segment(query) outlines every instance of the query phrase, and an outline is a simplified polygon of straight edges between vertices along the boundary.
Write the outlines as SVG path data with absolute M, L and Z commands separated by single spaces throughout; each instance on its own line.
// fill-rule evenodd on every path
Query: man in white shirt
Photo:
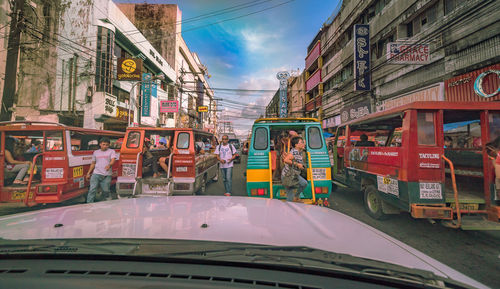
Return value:
M 103 195 L 110 199 L 110 188 L 112 173 L 112 167 L 115 162 L 117 158 L 114 149 L 109 149 L 110 143 L 109 138 L 105 137 L 99 141 L 100 149 L 93 152 L 92 162 L 88 172 L 85 179 L 90 180 L 90 186 L 87 198 L 87 203 L 92 203 L 94 201 L 98 186 L 100 186 L 103 192 Z M 92 171 L 94 173 L 91 175 Z
M 223 135 L 222 139 L 222 143 L 217 146 L 215 152 L 218 160 L 221 164 L 220 165 L 222 175 L 225 188 L 225 196 L 231 196 L 232 186 L 232 177 L 233 161 L 237 156 L 237 152 L 233 145 L 228 143 L 228 135 Z

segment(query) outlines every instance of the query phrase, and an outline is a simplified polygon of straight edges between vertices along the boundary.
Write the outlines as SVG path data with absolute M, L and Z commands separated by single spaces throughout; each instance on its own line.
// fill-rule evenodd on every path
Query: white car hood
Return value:
M 428 270 L 438 275 L 451 278 L 479 288 L 489 288 L 385 234 L 365 224 L 336 211 L 327 208 L 268 199 L 243 197 L 187 196 L 174 196 L 170 197 L 126 199 L 56 208 L 0 217 L 0 237 L 4 239 L 52 239 L 97 238 L 180 239 L 215 241 L 288 246 L 303 246 L 397 264 L 407 267 Z

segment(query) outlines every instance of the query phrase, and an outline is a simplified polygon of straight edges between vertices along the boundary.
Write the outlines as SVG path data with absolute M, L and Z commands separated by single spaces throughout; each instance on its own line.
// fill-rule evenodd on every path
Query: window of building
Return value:
M 410 37 L 421 32 L 423 28 L 425 30 L 428 26 L 433 24 L 437 19 L 438 13 L 437 6 L 438 8 L 438 3 L 436 3 L 421 13 L 410 22 L 407 25 L 407 36 Z
M 117 97 L 117 100 L 121 102 L 126 102 L 130 100 L 130 95 L 129 91 L 127 91 L 118 87 L 114 85 L 113 86 L 112 94 Z
M 96 71 L 95 84 L 96 82 L 96 91 L 101 91 L 112 93 L 113 64 L 112 59 L 113 59 L 114 43 L 114 32 L 106 28 L 100 26 L 98 27 L 97 44 Z
M 466 3 L 466 1 L 460 0 L 445 0 L 444 3 L 444 14 L 447 15 L 449 14 L 459 7 Z

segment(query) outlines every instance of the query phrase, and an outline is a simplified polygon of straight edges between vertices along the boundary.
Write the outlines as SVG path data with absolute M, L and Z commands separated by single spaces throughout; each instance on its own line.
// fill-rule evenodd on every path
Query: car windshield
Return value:
M 214 286 L 271 286 L 281 288 L 329 288 L 313 281 L 345 273 L 344 280 L 376 283 L 383 286 L 458 287 L 472 288 L 499 287 L 500 228 L 500 1 L 420 0 L 241 0 L 235 1 L 177 0 L 89 0 L 85 1 L 9 0 L 0 2 L 0 178 L 0 258 L 2 276 L 15 276 L 20 269 L 32 277 L 34 268 L 46 268 L 42 276 L 87 276 L 137 278 L 140 274 L 170 282 L 198 282 Z M 101 260 L 152 262 L 156 255 L 180 265 L 172 272 L 144 271 L 148 266 L 129 265 L 135 270 L 104 269 Z M 45 259 L 22 254 L 62 254 L 67 258 L 96 259 L 95 269 L 68 269 L 54 258 L 50 266 L 35 262 L 26 267 L 17 261 Z M 278 273 L 256 280 L 231 267 L 241 261 L 253 269 L 279 269 L 307 283 L 289 283 Z M 195 258 L 201 272 L 175 272 L 186 264 L 184 257 Z M 225 269 L 206 277 L 207 266 L 222 261 Z M 46 284 L 31 278 L 32 286 L 4 285 L 9 288 L 27 288 Z

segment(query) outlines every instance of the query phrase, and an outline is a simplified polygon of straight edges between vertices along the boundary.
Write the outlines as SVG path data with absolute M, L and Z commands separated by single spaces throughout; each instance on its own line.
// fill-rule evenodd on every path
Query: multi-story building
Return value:
M 213 99 L 213 91 L 207 82 L 208 70 L 202 63 L 197 54 L 190 51 L 181 34 L 182 11 L 174 4 L 123 4 L 116 4 L 152 44 L 176 71 L 176 84 L 179 89 L 175 94 L 169 95 L 169 99 L 175 99 L 180 101 L 180 113 L 176 114 L 170 113 L 163 116 L 162 124 L 169 127 L 180 126 L 186 126 L 198 128 L 204 128 L 215 131 L 216 121 L 216 105 Z M 209 112 L 197 112 L 197 106 L 208 106 Z
M 18 119 L 52 121 L 91 128 L 124 130 L 130 122 L 139 122 L 145 125 L 156 126 L 159 120 L 158 99 L 165 98 L 169 90 L 173 87 L 176 76 L 175 71 L 169 64 L 111 0 L 76 1 L 66 2 L 62 5 L 61 1 L 48 1 L 32 0 L 24 6 L 24 14 L 19 53 L 19 66 L 17 70 L 17 85 L 12 112 L 12 119 Z M 153 74 L 157 88 L 149 99 L 140 101 L 140 82 L 120 81 L 116 79 L 117 58 L 142 58 L 141 72 Z M 138 111 L 146 106 L 150 108 L 144 115 Z
M 323 61 L 321 39 L 324 30 L 321 29 L 308 47 L 308 53 L 305 62 L 305 80 L 306 78 L 305 87 L 305 116 L 312 117 L 322 118 L 323 116 L 322 104 L 323 98 L 323 79 L 322 75 Z
M 459 97 L 452 89 L 471 84 L 469 73 L 475 74 L 493 68 L 498 70 L 500 57 L 500 22 L 498 21 L 499 1 L 479 0 L 464 1 L 452 0 L 412 0 L 406 1 L 384 0 L 366 0 L 362 1 L 344 0 L 340 11 L 331 23 L 325 24 L 318 36 L 313 40 L 306 62 L 306 70 L 313 71 L 322 64 L 320 81 L 323 85 L 322 104 L 326 123 L 330 130 L 341 123 L 340 116 L 341 110 L 358 107 L 367 103 L 371 112 L 382 110 L 411 101 L 420 100 L 447 100 L 496 101 L 500 100 L 500 94 L 487 98 L 477 96 L 471 87 L 467 87 L 467 92 Z M 355 69 L 353 54 L 353 28 L 355 24 L 369 24 L 371 89 L 366 91 L 354 91 Z M 320 87 L 319 83 L 310 76 L 306 85 L 309 95 L 314 87 Z M 412 48 L 418 48 L 420 51 L 409 53 Z M 404 45 L 411 48 L 404 53 Z M 470 81 L 460 82 L 463 77 Z M 389 53 L 386 47 L 391 47 Z M 416 54 L 420 58 L 413 58 Z
M 288 80 L 288 116 L 293 117 L 303 117 L 305 114 L 304 106 L 305 104 L 305 72 L 300 73 L 300 70 L 296 74 L 291 76 Z
M 265 113 L 265 117 L 277 117 L 279 116 L 278 111 L 279 113 L 279 95 L 280 90 L 278 89 L 275 93 L 270 101 L 266 107 Z

